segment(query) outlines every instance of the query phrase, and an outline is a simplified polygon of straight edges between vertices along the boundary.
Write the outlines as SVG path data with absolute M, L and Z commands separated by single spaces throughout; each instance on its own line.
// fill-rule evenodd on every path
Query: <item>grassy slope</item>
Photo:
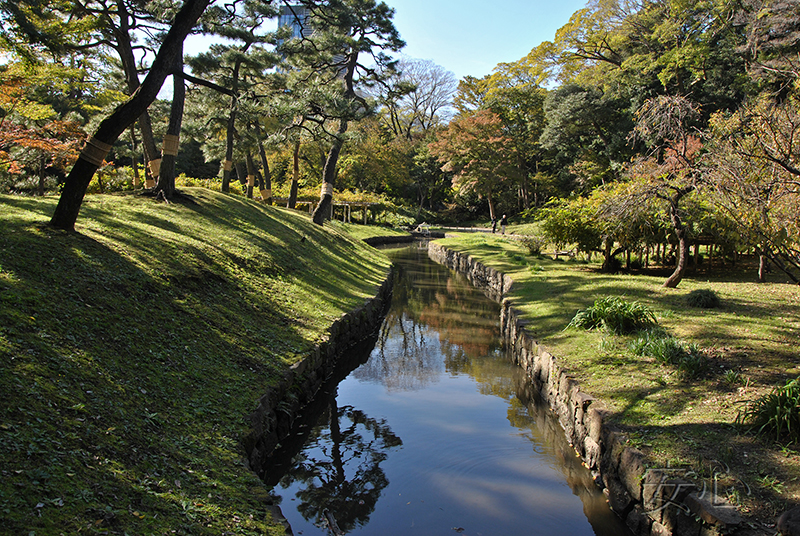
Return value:
M 800 500 L 800 456 L 796 445 L 787 447 L 754 438 L 732 424 L 743 402 L 769 391 L 772 387 L 800 374 L 798 346 L 800 329 L 800 287 L 782 283 L 754 284 L 754 272 L 706 271 L 684 280 L 676 290 L 661 287 L 666 275 L 600 275 L 596 266 L 531 258 L 520 245 L 495 235 L 464 235 L 439 241 L 447 247 L 465 252 L 511 276 L 515 282 L 511 295 L 515 307 L 531 320 L 530 330 L 582 384 L 584 390 L 601 399 L 606 406 L 615 411 L 614 421 L 627 429 L 631 442 L 649 454 L 657 465 L 688 468 L 710 483 L 715 471 L 728 496 L 745 512 L 767 519 Z M 564 329 L 576 311 L 609 294 L 643 302 L 655 311 L 660 324 L 675 337 L 699 344 L 710 358 L 710 371 L 698 380 L 683 380 L 672 368 L 659 366 L 653 360 L 634 356 L 627 347 L 630 338 Z M 691 289 L 712 288 L 723 300 L 720 309 L 705 310 L 688 307 L 684 299 Z
M 368 238 L 377 237 L 409 236 L 410 232 L 386 227 L 381 227 L 369 225 L 363 225 L 352 223 L 345 223 L 333 221 L 329 224 L 338 230 L 347 234 L 357 239 L 363 240 Z
M 302 358 L 335 319 L 373 295 L 387 273 L 389 262 L 378 252 L 329 228 L 314 227 L 307 216 L 200 189 L 191 189 L 195 203 L 167 205 L 132 196 L 88 196 L 78 221 L 78 234 L 59 233 L 44 226 L 57 200 L 0 197 L 0 455 L 0 534 L 256 534 L 281 533 L 268 513 L 269 497 L 258 480 L 243 466 L 239 439 L 256 401 L 290 364 Z

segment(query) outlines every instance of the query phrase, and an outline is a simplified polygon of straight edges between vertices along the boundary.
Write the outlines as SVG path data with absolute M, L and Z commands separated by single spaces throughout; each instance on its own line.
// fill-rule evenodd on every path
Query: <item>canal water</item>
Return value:
M 376 339 L 347 357 L 359 367 L 326 387 L 295 432 L 293 441 L 285 442 L 273 458 L 266 479 L 295 535 L 357 534 L 362 535 L 496 535 L 623 536 L 629 534 L 623 523 L 611 512 L 591 476 L 566 441 L 557 420 L 537 400 L 521 369 L 507 360 L 499 338 L 499 308 L 461 276 L 429 260 L 424 244 L 387 251 L 396 264 L 393 303 Z

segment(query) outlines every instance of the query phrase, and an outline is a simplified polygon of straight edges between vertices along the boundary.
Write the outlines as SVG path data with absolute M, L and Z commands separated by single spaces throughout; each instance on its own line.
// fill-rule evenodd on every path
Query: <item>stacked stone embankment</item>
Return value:
M 628 445 L 624 434 L 608 422 L 609 413 L 596 398 L 582 391 L 577 380 L 561 367 L 556 358 L 534 339 L 526 327 L 528 323 L 520 317 L 507 296 L 513 285 L 511 278 L 474 260 L 471 256 L 450 250 L 434 242 L 429 245 L 429 256 L 433 260 L 465 275 L 472 284 L 484 290 L 487 296 L 501 304 L 501 334 L 505 344 L 518 365 L 524 368 L 530 380 L 557 417 L 569 442 L 593 474 L 597 485 L 602 488 L 612 509 L 621 517 L 636 536 L 707 536 L 736 533 L 743 524 L 737 510 L 718 495 L 713 487 L 695 483 L 684 478 L 677 478 L 671 469 L 654 467 L 641 451 Z
M 279 443 L 288 437 L 300 412 L 314 397 L 336 368 L 345 352 L 376 333 L 391 303 L 392 281 L 391 271 L 375 297 L 366 300 L 363 306 L 343 315 L 331 325 L 325 338 L 316 344 L 310 354 L 287 370 L 279 382 L 259 399 L 257 407 L 249 417 L 250 427 L 242 439 L 249 467 L 263 477 L 267 460 Z

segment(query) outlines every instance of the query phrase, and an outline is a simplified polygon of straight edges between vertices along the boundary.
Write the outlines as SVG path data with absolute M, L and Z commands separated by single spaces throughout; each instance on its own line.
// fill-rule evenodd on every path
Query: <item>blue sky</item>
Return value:
M 395 9 L 394 23 L 407 45 L 401 53 L 412 58 L 430 60 L 455 74 L 458 79 L 468 76 L 482 77 L 490 73 L 498 63 L 516 61 L 523 57 L 542 41 L 552 40 L 557 29 L 566 24 L 573 13 L 586 6 L 586 0 L 507 0 L 491 4 L 485 0 L 383 0 Z M 186 42 L 185 53 L 192 55 L 207 47 L 208 38 L 190 37 Z
M 452 72 L 460 79 L 468 75 L 479 77 L 489 74 L 498 63 L 515 61 L 523 57 L 542 41 L 552 40 L 557 29 L 566 24 L 573 13 L 586 6 L 586 0 L 508 0 L 489 3 L 485 0 L 383 0 L 395 9 L 395 25 L 407 45 L 403 53 L 413 58 L 428 59 Z

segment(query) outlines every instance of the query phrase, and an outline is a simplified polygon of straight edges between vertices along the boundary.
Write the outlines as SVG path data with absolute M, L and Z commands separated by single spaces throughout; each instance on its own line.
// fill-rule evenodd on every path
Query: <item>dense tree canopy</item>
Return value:
M 489 218 L 508 212 L 554 219 L 544 227 L 559 243 L 573 241 L 581 251 L 602 251 L 610 270 L 614 252 L 656 248 L 660 262 L 675 258 L 676 272 L 668 284 L 678 284 L 692 244 L 713 242 L 726 250 L 757 250 L 762 258 L 800 280 L 796 219 L 798 163 L 797 126 L 800 27 L 797 2 L 785 0 L 591 0 L 546 42 L 535 44 L 524 58 L 499 64 L 487 75 L 456 80 L 446 69 L 427 60 L 391 57 L 404 45 L 392 23 L 393 9 L 375 0 L 240 0 L 224 3 L 189 0 L 185 4 L 69 0 L 53 3 L 0 1 L 0 17 L 6 27 L 0 45 L 5 55 L 0 184 L 4 191 L 52 191 L 56 179 L 64 184 L 62 196 L 71 196 L 69 218 L 60 207 L 53 223 L 69 229 L 88 179 L 97 168 L 120 174 L 132 161 L 134 177 L 143 168 L 158 179 L 158 136 L 172 153 L 178 134 L 191 157 L 171 155 L 177 162 L 194 162 L 197 178 L 218 162 L 222 189 L 236 191 L 234 179 L 249 196 L 258 188 L 266 201 L 279 191 L 293 207 L 299 196 L 321 187 L 315 220 L 323 221 L 335 193 L 376 198 L 415 209 L 405 223 L 451 217 Z M 209 52 L 182 61 L 163 48 L 170 38 L 173 47 L 192 31 L 219 37 Z M 184 122 L 177 104 L 154 100 L 166 76 L 177 72 L 187 90 Z M 267 30 L 281 11 L 299 32 Z M 176 37 L 179 8 L 195 7 Z M 127 111 L 124 125 L 113 110 L 120 102 Z M 81 138 L 96 140 L 81 152 Z M 132 124 L 129 138 L 117 139 Z M 32 74 L 21 83 L 17 72 Z

